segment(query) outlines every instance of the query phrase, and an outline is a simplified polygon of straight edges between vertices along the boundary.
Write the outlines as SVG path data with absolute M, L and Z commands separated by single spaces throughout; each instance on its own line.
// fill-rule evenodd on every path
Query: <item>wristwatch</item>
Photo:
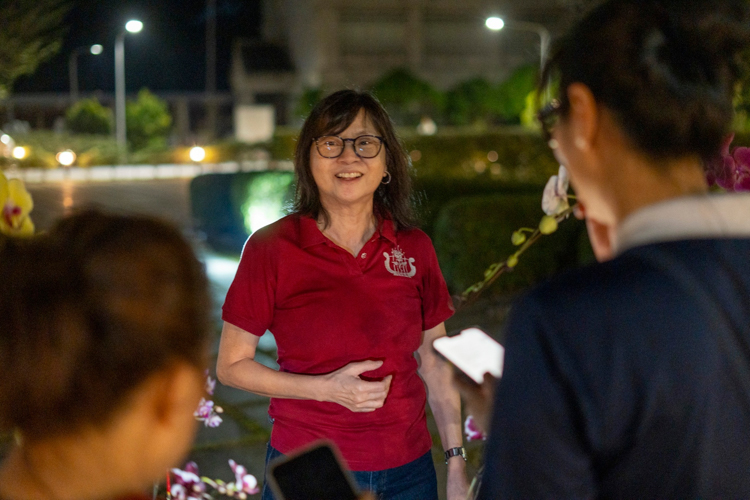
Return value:
M 445 451 L 445 462 L 447 465 L 449 459 L 455 456 L 460 456 L 466 461 L 467 459 L 465 449 L 464 447 L 455 447 Z

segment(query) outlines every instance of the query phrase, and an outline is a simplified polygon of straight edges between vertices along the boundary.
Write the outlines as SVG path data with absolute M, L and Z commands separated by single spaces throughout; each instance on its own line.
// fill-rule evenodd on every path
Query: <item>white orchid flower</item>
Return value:
M 569 205 L 568 197 L 567 193 L 569 185 L 569 179 L 567 171 L 565 167 L 560 164 L 558 175 L 551 176 L 546 185 L 543 193 L 542 206 L 544 213 L 550 216 L 555 216 L 568 209 Z

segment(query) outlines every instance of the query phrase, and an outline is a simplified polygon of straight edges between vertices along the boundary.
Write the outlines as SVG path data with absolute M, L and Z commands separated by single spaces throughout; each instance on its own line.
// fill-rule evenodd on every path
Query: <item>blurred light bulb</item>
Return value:
M 485 23 L 487 28 L 496 31 L 503 29 L 504 25 L 504 20 L 499 17 L 493 16 L 488 18 L 487 18 Z
M 141 31 L 143 27 L 143 23 L 141 21 L 137 20 L 131 20 L 126 23 L 125 28 L 128 32 L 133 33 L 137 33 Z
M 5 144 L 9 144 L 11 140 L 11 138 L 10 136 L 6 134 L 2 134 L 0 137 L 0 142 L 4 143 Z
M 206 153 L 204 148 L 197 146 L 194 147 L 189 150 L 189 156 L 192 161 L 197 162 L 203 161 L 206 157 Z
M 90 53 L 94 55 L 98 55 L 102 53 L 104 47 L 100 44 L 95 44 L 90 47 Z
M 21 146 L 16 146 L 18 147 L 13 148 L 12 155 L 15 158 L 20 160 L 25 158 L 27 154 L 27 152 L 25 148 Z
M 67 167 L 72 165 L 75 162 L 76 156 L 74 152 L 70 150 L 60 151 L 56 156 L 56 160 L 62 165 Z

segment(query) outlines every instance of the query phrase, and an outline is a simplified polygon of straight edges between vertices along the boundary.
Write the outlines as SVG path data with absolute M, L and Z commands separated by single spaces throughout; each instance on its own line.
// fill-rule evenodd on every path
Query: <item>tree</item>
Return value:
M 113 122 L 113 115 L 111 109 L 103 106 L 96 98 L 80 100 L 68 109 L 66 113 L 66 123 L 68 130 L 75 133 L 107 135 L 111 133 Z
M 371 90 L 387 110 L 396 123 L 400 125 L 416 125 L 422 116 L 435 116 L 441 113 L 443 105 L 443 95 L 428 83 L 420 79 L 405 68 L 398 68 L 386 74 L 374 84 Z
M 137 100 L 128 102 L 126 106 L 127 137 L 129 143 L 134 150 L 142 149 L 146 147 L 163 147 L 166 143 L 166 139 L 171 129 L 172 121 L 166 102 L 160 99 L 145 88 L 139 91 Z
M 498 90 L 501 103 L 500 112 L 505 122 L 517 124 L 520 123 L 520 117 L 527 105 L 527 95 L 535 90 L 538 78 L 538 69 L 536 65 L 525 65 L 514 70 L 507 80 L 500 84 Z
M 446 98 L 446 116 L 449 122 L 454 125 L 492 124 L 500 114 L 501 104 L 497 89 L 489 82 L 482 78 L 475 78 L 459 84 L 448 92 Z
M 319 88 L 305 88 L 298 100 L 295 109 L 295 115 L 305 120 L 315 106 L 319 102 L 325 97 L 322 89 L 318 87 Z
M 0 98 L 5 97 L 11 90 L 13 82 L 22 75 L 32 74 L 42 62 L 46 61 L 59 51 L 63 36 L 67 29 L 63 24 L 66 15 L 70 8 L 68 0 L 5 0 L 0 11 Z

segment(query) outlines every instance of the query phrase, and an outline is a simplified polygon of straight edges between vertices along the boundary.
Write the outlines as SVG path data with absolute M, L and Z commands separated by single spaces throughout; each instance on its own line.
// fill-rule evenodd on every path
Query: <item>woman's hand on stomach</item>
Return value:
M 389 391 L 392 375 L 389 375 L 380 381 L 365 381 L 359 377 L 362 373 L 378 369 L 384 361 L 362 361 L 350 363 L 335 371 L 323 376 L 325 383 L 325 394 L 323 400 L 339 404 L 354 412 L 371 412 L 383 406 Z

